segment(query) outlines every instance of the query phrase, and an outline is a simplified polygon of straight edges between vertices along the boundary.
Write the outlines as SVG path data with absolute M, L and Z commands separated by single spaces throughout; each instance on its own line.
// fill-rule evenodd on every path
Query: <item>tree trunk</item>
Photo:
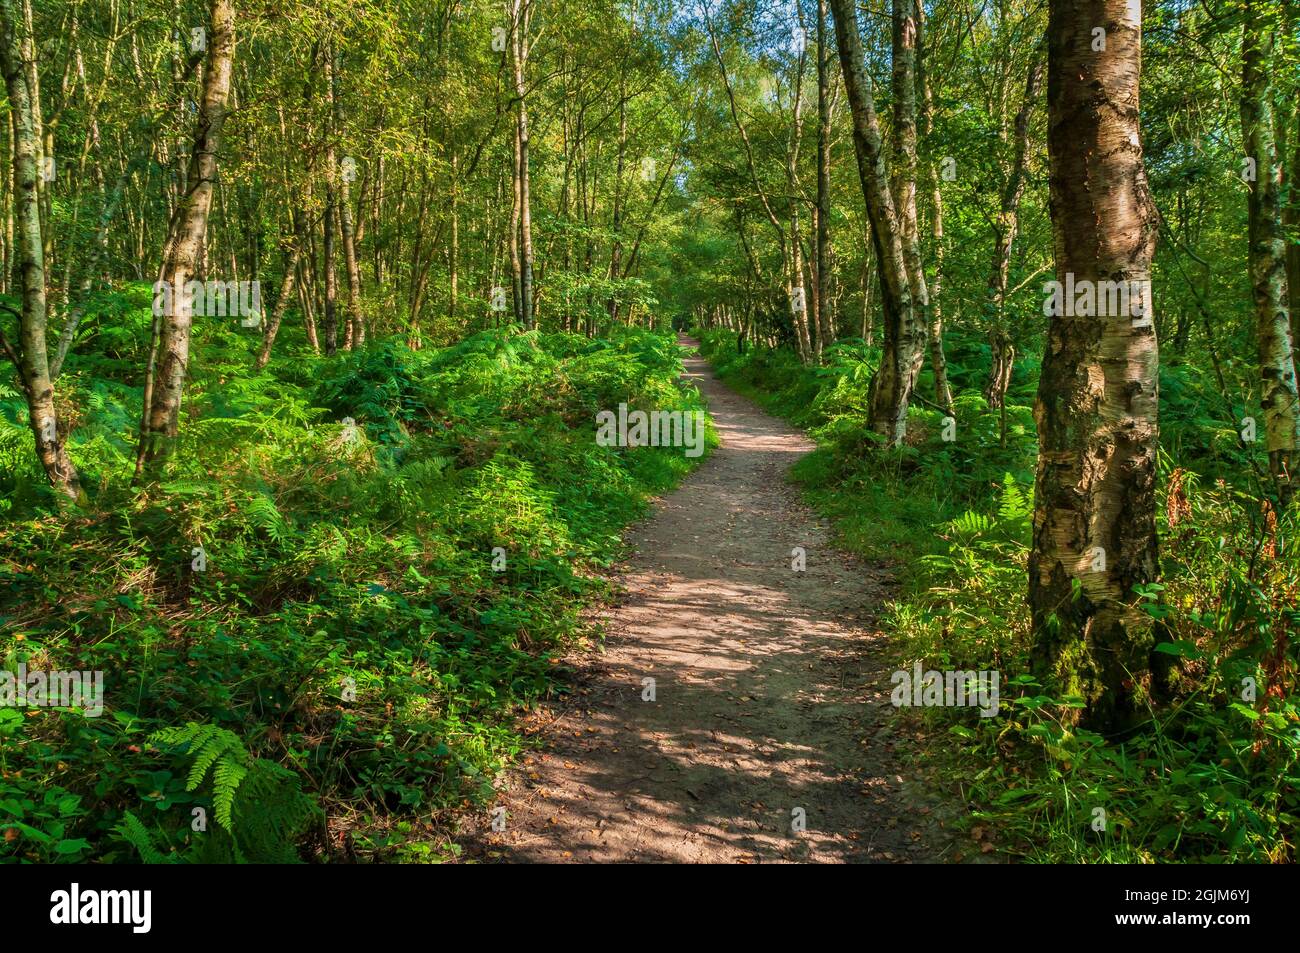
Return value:
M 869 416 L 873 431 L 883 436 L 890 447 L 901 443 L 906 433 L 907 408 L 923 355 L 924 329 L 916 314 L 904 249 L 902 224 L 889 183 L 889 173 L 869 79 L 865 69 L 854 0 L 830 0 L 843 76 L 852 116 L 854 141 L 860 182 L 871 223 L 872 239 L 881 281 L 882 313 L 882 360 L 871 382 Z
M 12 0 L 0 0 L 0 55 L 13 122 L 12 148 L 16 239 L 15 260 L 18 266 L 22 296 L 17 351 L 1 333 L 0 342 L 16 369 L 27 404 L 38 457 L 52 486 L 59 494 L 75 501 L 83 498 L 76 469 L 70 459 L 58 426 L 54 387 L 49 368 L 46 339 L 47 309 L 45 278 L 45 248 L 40 209 L 41 151 L 36 115 L 39 108 L 38 94 L 28 83 L 35 63 L 24 64 L 24 51 L 34 51 L 24 18 Z
M 621 275 L 622 235 L 624 204 L 624 179 L 627 139 L 627 113 L 626 68 L 620 77 L 619 104 L 619 118 L 611 227 L 611 247 L 608 277 L 611 283 Z M 619 309 L 617 298 L 612 295 L 606 301 L 606 310 L 612 322 L 617 322 Z
M 829 259 L 830 245 L 831 141 L 830 75 L 832 53 L 826 36 L 827 0 L 818 0 L 817 27 L 818 132 L 817 149 L 818 176 L 817 193 L 816 264 L 816 281 L 815 292 L 818 329 L 819 354 L 834 341 L 836 324 L 831 308 L 829 289 L 831 274 Z
M 459 185 L 457 159 L 454 151 L 451 157 L 451 231 L 448 255 L 449 279 L 448 296 L 448 317 L 453 326 L 457 316 L 459 281 L 459 204 Z
M 1157 232 L 1157 213 L 1149 193 L 1139 136 L 1139 80 L 1141 56 L 1141 8 L 1127 0 L 1050 0 L 1048 95 L 1051 211 L 1057 282 L 1132 282 L 1137 294 L 1126 314 L 1072 314 L 1116 309 L 1061 306 L 1052 309 L 1036 406 L 1039 445 L 1029 582 L 1037 669 L 1058 694 L 1084 697 L 1087 723 L 1102 730 L 1123 726 L 1137 712 L 1152 644 L 1149 617 L 1134 607 L 1133 587 L 1153 580 L 1158 571 L 1155 520 L 1158 364 L 1149 279 Z M 1105 24 L 1104 49 L 1097 50 L 1093 29 Z
M 944 244 L 943 205 L 937 168 L 932 156 L 926 164 L 926 176 L 931 198 L 931 229 L 933 242 L 934 278 L 932 287 L 927 290 L 929 313 L 927 324 L 927 337 L 935 388 L 935 402 L 949 414 L 955 414 L 943 343 L 943 320 L 940 296 L 943 278 Z M 916 25 L 916 80 L 921 96 L 921 134 L 928 139 L 933 132 L 933 105 L 926 67 L 924 41 L 924 4 L 918 0 L 915 5 Z M 912 164 L 914 176 L 916 163 L 914 155 Z
M 273 346 L 285 313 L 294 291 L 296 269 L 300 260 L 305 236 L 305 215 L 302 210 L 296 208 L 293 214 L 294 234 L 292 247 L 285 256 L 285 266 L 280 291 L 272 314 L 265 326 L 263 334 L 263 342 L 256 361 L 256 369 L 262 370 L 269 361 Z
M 37 54 L 33 9 L 31 0 L 20 0 L 20 13 L 22 20 L 22 27 L 19 33 L 22 56 L 21 64 L 27 81 L 28 98 L 31 108 L 31 120 L 35 144 L 35 161 L 39 173 L 43 171 L 47 157 L 51 154 L 52 140 L 44 121 Z M 51 191 L 47 186 L 44 175 L 38 174 L 36 185 L 42 228 L 43 255 L 46 267 L 52 267 L 53 231 L 49 226 L 51 206 Z
M 519 173 L 520 142 L 518 126 L 516 125 L 513 138 L 513 154 L 511 207 L 508 251 L 511 268 L 513 311 L 515 321 L 521 323 L 523 319 L 522 292 L 522 263 L 520 237 L 521 179 Z
M 1290 201 L 1284 214 L 1284 222 L 1290 235 L 1294 236 L 1287 248 L 1287 270 L 1293 351 L 1300 345 L 1300 109 L 1296 109 L 1297 123 L 1293 133 L 1295 140 L 1289 176 Z M 1295 358 L 1300 373 L 1300 353 Z
M 814 358 L 813 343 L 810 331 L 807 296 L 805 283 L 799 208 L 798 161 L 803 129 L 802 102 L 804 53 L 801 49 L 796 61 L 792 125 L 789 146 L 787 150 L 787 183 L 791 198 L 789 237 L 790 258 L 789 267 L 789 292 L 794 328 L 796 333 L 801 360 L 805 363 Z
M 870 349 L 874 344 L 874 305 L 872 293 L 872 288 L 874 277 L 874 271 L 871 266 L 872 262 L 872 249 L 871 244 L 867 243 L 864 248 L 862 260 L 860 277 L 862 292 L 861 335 L 865 344 Z
M 944 257 L 944 234 L 942 197 L 933 168 L 929 172 L 932 189 L 932 235 L 934 246 L 934 277 L 927 330 L 927 339 L 934 382 L 936 404 L 950 414 L 955 412 L 943 342 L 943 317 L 940 298 L 942 288 Z
M 88 302 L 88 298 L 101 264 L 108 252 L 109 229 L 131 176 L 137 167 L 144 164 L 140 156 L 127 164 L 105 201 L 96 235 L 95 244 L 85 265 L 85 273 L 79 289 L 80 299 L 65 320 L 54 359 L 51 363 L 50 370 L 52 378 L 57 379 L 73 342 Z
M 351 203 L 351 181 L 354 165 L 349 163 L 347 168 L 334 170 L 338 177 L 338 204 L 341 236 L 348 284 L 348 313 L 349 321 L 347 338 L 352 346 L 359 346 L 365 342 L 366 333 L 360 305 L 361 279 L 357 255 Z M 341 58 L 334 52 L 330 73 L 330 96 L 335 137 L 341 136 L 343 123 L 343 113 L 340 89 Z
M 1014 123 L 1014 150 L 1012 163 L 1007 175 L 995 224 L 995 241 L 987 284 L 990 310 L 989 337 L 992 359 L 989 378 L 984 395 L 989 408 L 1002 408 L 1011 378 L 1015 351 L 1005 320 L 1005 303 L 1012 247 L 1018 232 L 1018 209 L 1027 181 L 1026 171 L 1030 122 L 1042 76 L 1043 62 L 1036 52 L 1030 66 L 1020 107 Z
M 517 149 L 517 178 L 519 229 L 518 277 L 519 297 L 516 318 L 526 330 L 534 328 L 534 297 L 533 276 L 534 260 L 531 225 L 531 191 L 529 165 L 529 133 L 527 101 L 526 69 L 530 47 L 527 35 L 531 18 L 531 0 L 513 0 L 513 31 L 512 54 L 516 102 Z
M 1248 201 L 1248 259 L 1256 315 L 1258 356 L 1262 378 L 1261 402 L 1270 468 L 1281 504 L 1285 506 L 1294 492 L 1293 474 L 1300 437 L 1300 398 L 1297 394 L 1296 368 L 1292 347 L 1286 262 L 1286 242 L 1281 223 L 1281 170 L 1275 137 L 1272 78 L 1275 67 L 1273 57 L 1280 10 L 1271 0 L 1248 0 L 1243 35 L 1243 75 L 1240 113 L 1247 155 L 1255 161 L 1255 180 L 1250 185 Z
M 146 374 L 140 445 L 137 455 L 136 474 L 140 475 L 146 463 L 170 452 L 178 431 L 179 414 L 188 366 L 193 310 L 184 299 L 187 284 L 199 274 L 205 247 L 208 220 L 217 176 L 217 162 L 230 92 L 234 53 L 234 9 L 232 0 L 210 0 L 211 28 L 194 140 L 188 166 L 186 191 L 173 214 L 164 252 L 159 281 L 170 291 L 170 305 L 155 319 L 156 341 Z
M 337 180 L 339 170 L 333 130 L 333 111 L 331 106 L 326 122 L 325 147 L 325 191 L 322 223 L 321 273 L 323 292 L 321 329 L 323 333 L 325 354 L 334 355 L 338 351 L 337 278 L 335 263 L 336 220 L 338 191 Z M 329 49 L 318 49 L 316 54 L 324 72 L 324 94 L 327 100 L 332 98 L 332 61 Z
M 308 344 L 318 356 L 321 352 L 314 309 L 315 295 L 311 288 L 314 283 L 314 277 L 312 267 L 313 255 L 311 251 L 309 237 L 307 253 L 299 257 L 298 270 L 299 274 L 298 295 L 304 318 L 304 328 Z
M 892 78 L 894 133 L 894 163 L 891 180 L 902 233 L 904 260 L 918 332 L 925 334 L 933 349 L 937 340 L 938 352 L 942 355 L 940 328 L 934 324 L 929 293 L 922 262 L 917 201 L 917 52 L 919 32 L 919 0 L 893 0 L 893 61 Z M 918 341 L 914 363 L 918 371 L 923 361 L 922 342 Z M 946 386 L 946 362 L 943 378 Z
M 337 190 L 332 182 L 333 172 L 328 172 L 322 226 L 322 265 L 324 294 L 322 323 L 325 341 L 325 353 L 330 356 L 338 351 L 337 276 L 335 265 L 336 205 Z M 327 152 L 326 161 L 331 170 L 335 168 L 335 162 L 332 146 Z

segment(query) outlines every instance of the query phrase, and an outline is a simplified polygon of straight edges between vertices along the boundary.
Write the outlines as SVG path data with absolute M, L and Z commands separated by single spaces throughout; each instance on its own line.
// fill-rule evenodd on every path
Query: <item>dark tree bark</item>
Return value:
M 1014 142 L 1012 162 L 1007 170 L 998 213 L 994 223 L 995 239 L 987 285 L 989 294 L 990 324 L 989 339 L 992 357 L 989 380 L 983 392 L 990 408 L 1002 408 L 1011 379 L 1015 350 L 1005 319 L 1005 305 L 1012 248 L 1018 233 L 1019 207 L 1027 182 L 1026 170 L 1028 155 L 1030 123 L 1034 106 L 1037 99 L 1044 65 L 1042 58 L 1036 53 L 1027 74 L 1025 89 L 1014 124 Z

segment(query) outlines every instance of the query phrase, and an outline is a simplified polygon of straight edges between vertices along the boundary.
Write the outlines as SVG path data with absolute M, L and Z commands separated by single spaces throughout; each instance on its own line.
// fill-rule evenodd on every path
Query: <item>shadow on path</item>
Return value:
M 506 808 L 506 831 L 493 833 L 484 817 L 467 836 L 470 854 L 519 862 L 629 862 L 938 861 L 947 841 L 927 807 L 907 793 L 892 751 L 889 673 L 877 659 L 867 613 L 881 601 L 889 576 L 830 547 L 830 529 L 802 504 L 786 477 L 794 461 L 814 447 L 809 439 L 722 385 L 702 357 L 686 356 L 686 375 L 707 398 L 722 445 L 674 492 L 656 503 L 651 515 L 627 534 L 632 554 L 621 577 L 626 599 L 608 612 L 605 652 L 577 658 L 578 685 L 546 730 L 546 747 L 504 778 L 499 806 Z M 792 548 L 806 550 L 806 572 L 791 570 Z M 642 700 L 646 678 L 654 679 L 655 701 Z

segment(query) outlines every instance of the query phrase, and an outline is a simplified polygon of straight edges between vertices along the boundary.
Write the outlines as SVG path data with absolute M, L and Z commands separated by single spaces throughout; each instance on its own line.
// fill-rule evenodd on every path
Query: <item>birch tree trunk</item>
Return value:
M 904 260 L 911 296 L 916 337 L 912 379 L 923 363 L 925 342 L 936 343 L 942 356 L 940 329 L 934 325 L 928 287 L 922 262 L 917 201 L 917 94 L 918 0 L 893 0 L 893 61 L 892 76 L 894 132 L 894 163 L 891 180 L 902 233 Z M 946 363 L 943 375 L 946 383 Z
M 1300 353 L 1294 353 L 1300 343 L 1300 237 L 1296 237 L 1287 246 L 1287 270 L 1293 351 L 1298 372 L 1300 372 Z M 1295 142 L 1289 173 L 1290 189 L 1290 200 L 1284 213 L 1284 220 L 1288 233 L 1294 236 L 1300 235 L 1300 108 L 1295 113 L 1296 127 L 1292 132 Z
M 351 202 L 351 181 L 355 167 L 354 163 L 349 163 L 346 168 L 338 170 L 338 204 L 341 235 L 348 286 L 348 305 L 349 327 L 347 338 L 352 346 L 359 346 L 364 343 L 366 335 L 360 304 L 361 279 L 356 249 L 356 244 Z M 335 137 L 341 135 L 343 123 L 340 83 L 341 59 L 336 51 L 333 56 L 330 80 L 330 94 Z
M 327 121 L 325 159 L 325 201 L 322 224 L 322 262 L 323 282 L 322 329 L 325 341 L 325 354 L 330 355 L 337 353 L 339 342 L 338 336 L 336 250 L 338 187 L 339 168 L 335 143 L 334 115 L 331 101 Z M 332 63 L 331 54 L 328 49 L 319 51 L 324 71 L 324 92 L 326 99 L 333 101 Z M 417 230 L 417 240 L 423 231 Z M 413 311 L 412 322 L 417 319 Z
M 818 0 L 817 25 L 818 136 L 817 143 L 818 178 L 817 183 L 816 260 L 816 285 L 814 290 L 818 328 L 818 356 L 834 341 L 836 324 L 831 308 L 829 289 L 831 274 L 829 255 L 830 248 L 831 140 L 830 76 L 831 70 L 831 54 L 826 34 L 827 0 Z
M 293 243 L 285 258 L 285 267 L 279 294 L 272 313 L 264 328 L 262 344 L 255 365 L 257 370 L 263 369 L 269 361 L 273 346 L 284 316 L 294 292 L 296 270 L 300 261 L 305 238 L 305 214 L 300 208 L 293 211 Z
M 146 463 L 170 452 L 177 434 L 180 408 L 188 367 L 193 311 L 184 300 L 186 286 L 200 271 L 217 172 L 217 162 L 230 92 L 234 55 L 234 9 L 232 0 L 210 0 L 211 29 L 193 145 L 188 165 L 186 190 L 173 214 L 164 250 L 160 279 L 170 291 L 170 304 L 154 322 L 158 325 L 157 340 L 146 374 L 141 440 L 137 458 L 137 477 Z
M 520 239 L 521 178 L 519 174 L 520 142 L 517 124 L 513 136 L 512 168 L 511 181 L 512 186 L 508 251 L 511 269 L 513 312 L 515 321 L 522 323 L 523 319 L 522 290 L 522 263 Z
M 516 317 L 526 330 L 534 327 L 534 294 L 533 281 L 534 259 L 531 223 L 531 190 L 529 166 L 529 130 L 526 73 L 529 50 L 528 30 L 531 17 L 531 0 L 513 0 L 512 59 L 516 106 L 517 161 L 516 166 L 519 223 L 518 306 Z
M 45 251 L 41 214 L 41 147 L 36 116 L 39 106 L 38 94 L 28 83 L 36 64 L 24 61 L 26 55 L 35 56 L 24 16 L 13 0 L 0 0 L 0 55 L 13 123 L 12 149 L 15 216 L 15 260 L 18 267 L 22 301 L 17 348 L 0 334 L 5 355 L 14 363 L 27 404 L 37 455 L 52 486 L 59 494 L 75 501 L 83 497 L 76 469 L 70 459 L 58 426 L 54 387 L 49 368 L 46 339 L 47 313 Z
M 1294 470 L 1300 438 L 1300 411 L 1290 323 L 1286 247 L 1281 218 L 1282 170 L 1275 137 L 1272 78 L 1275 67 L 1273 60 L 1280 10 L 1271 0 L 1248 0 L 1243 31 L 1243 74 L 1240 112 L 1246 152 L 1255 162 L 1255 179 L 1250 185 L 1248 201 L 1248 260 L 1256 315 L 1258 358 L 1262 377 L 1261 403 L 1270 469 L 1282 506 L 1294 494 Z
M 459 182 L 457 160 L 453 145 L 450 165 L 451 171 L 451 194 L 450 198 L 451 232 L 448 253 L 448 319 L 454 324 L 457 314 L 459 286 L 459 260 L 460 256 L 459 227 L 460 218 L 459 199 Z
M 882 363 L 871 381 L 869 417 L 873 431 L 883 436 L 890 447 L 900 443 L 905 435 L 908 403 L 923 356 L 924 329 L 917 316 L 906 262 L 901 220 L 890 185 L 890 177 L 869 78 L 865 70 L 854 0 L 830 0 L 843 76 L 853 121 L 853 132 L 860 182 L 871 223 L 872 240 L 880 277 L 882 305 Z
M 806 46 L 801 42 L 796 60 L 793 87 L 792 123 L 787 155 L 787 185 L 791 198 L 789 237 L 789 292 L 791 312 L 801 359 L 805 364 L 811 359 L 820 359 L 820 348 L 815 352 L 809 324 L 809 310 L 804 275 L 799 208 L 798 160 L 802 141 L 803 119 L 803 77 Z
M 931 198 L 931 232 L 933 241 L 934 277 L 932 286 L 926 289 L 929 311 L 926 323 L 928 347 L 934 379 L 936 404 L 950 414 L 955 414 L 943 342 L 943 318 L 940 298 L 943 278 L 944 246 L 943 204 L 936 164 L 931 156 L 926 164 L 926 179 Z M 925 62 L 924 33 L 924 8 L 921 0 L 915 0 L 916 39 L 916 85 L 921 97 L 921 134 L 928 139 L 933 131 L 933 103 Z M 915 146 L 913 142 L 912 170 L 914 177 L 916 167 Z
M 864 248 L 860 273 L 861 292 L 862 296 L 861 321 L 861 335 L 865 344 L 869 348 L 874 347 L 874 307 L 872 289 L 875 273 L 872 267 L 872 245 L 868 242 Z
M 1157 352 L 1149 278 L 1157 231 L 1157 214 L 1150 195 L 1139 134 L 1139 80 L 1141 60 L 1141 6 L 1129 0 L 1050 0 L 1048 90 L 1051 215 L 1058 282 L 1131 282 L 1137 290 L 1126 313 L 1095 314 L 1117 309 L 1062 306 L 1050 318 L 1035 412 L 1039 444 L 1028 588 L 1035 636 L 1034 663 L 1055 690 L 1085 698 L 1087 723 L 1103 730 L 1124 725 L 1136 711 L 1144 685 L 1152 641 L 1149 617 L 1135 608 L 1134 586 L 1152 581 L 1158 571 L 1155 514 L 1157 427 Z

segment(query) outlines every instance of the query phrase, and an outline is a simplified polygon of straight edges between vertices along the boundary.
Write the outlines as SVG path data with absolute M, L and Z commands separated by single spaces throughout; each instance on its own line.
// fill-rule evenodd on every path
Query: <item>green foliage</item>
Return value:
M 196 323 L 196 368 L 176 453 L 154 483 L 135 489 L 127 484 L 140 393 L 92 352 L 79 356 L 76 381 L 93 369 L 95 382 L 72 434 L 71 456 L 96 482 L 89 510 L 56 510 L 43 495 L 17 496 L 0 524 L 0 652 L 32 666 L 105 671 L 106 710 L 100 719 L 65 710 L 0 711 L 0 828 L 18 832 L 0 841 L 0 859 L 286 859 L 303 849 L 303 788 L 329 817 L 344 817 L 356 840 L 341 847 L 365 856 L 443 858 L 449 850 L 421 824 L 397 825 L 491 797 L 493 776 L 523 745 L 516 720 L 535 700 L 566 689 L 559 653 L 598 634 L 583 609 L 607 591 L 600 572 L 621 554 L 621 529 L 695 464 L 679 449 L 601 447 L 595 441 L 595 412 L 626 402 L 633 407 L 700 408 L 700 394 L 677 380 L 681 367 L 672 338 L 626 329 L 607 339 L 506 330 L 482 332 L 451 348 L 414 351 L 389 338 L 327 360 L 279 353 L 260 376 L 248 372 L 255 340 L 239 328 Z M 189 830 L 193 807 L 207 808 L 213 820 L 206 835 Z M 492 571 L 495 547 L 505 550 L 505 571 Z M 315 839 L 312 857 L 340 848 Z M 192 568 L 199 546 L 207 559 L 204 572 Z
M 176 749 L 193 760 L 185 784 L 186 792 L 196 792 L 210 775 L 209 801 L 216 827 L 202 832 L 184 851 L 165 855 L 156 845 L 147 827 L 128 810 L 117 830 L 137 850 L 146 863 L 180 862 L 219 863 L 298 863 L 297 841 L 320 817 L 319 807 L 300 790 L 298 775 L 275 762 L 251 756 L 237 735 L 218 726 L 190 723 L 184 726 L 164 729 L 151 735 L 151 741 L 161 746 Z M 206 818 L 206 807 L 197 815 Z
M 70 836 L 70 829 L 84 824 L 89 814 L 82 797 L 58 786 L 41 789 L 22 783 L 22 778 L 0 777 L 0 862 L 16 856 L 16 845 L 22 843 L 25 859 L 41 863 L 61 863 L 76 862 L 86 857 L 91 845 L 83 838 Z M 0 721 L 13 712 L 9 709 L 0 709 Z
M 1232 413 L 1203 371 L 1187 366 L 1162 374 L 1162 441 L 1197 471 L 1164 465 L 1163 580 L 1134 592 L 1134 602 L 1163 627 L 1146 690 L 1149 719 L 1123 737 L 1105 738 L 1074 726 L 1078 699 L 1052 697 L 1029 673 L 1032 642 L 1025 588 L 1032 516 L 1033 426 L 1026 407 L 1011 406 L 1008 448 L 1001 448 L 997 420 L 975 395 L 957 393 L 958 447 L 939 442 L 932 411 L 911 409 L 908 446 L 885 453 L 863 442 L 868 353 L 836 347 L 822 369 L 803 368 L 791 355 L 752 350 L 737 356 L 732 335 L 705 333 L 705 348 L 727 375 L 766 404 L 813 428 L 821 447 L 795 468 L 812 502 L 832 516 L 850 549 L 895 562 L 902 586 L 882 618 L 897 666 L 999 671 L 1002 678 L 1002 716 L 983 720 L 968 709 L 922 708 L 914 716 L 939 744 L 927 745 L 918 755 L 933 778 L 976 806 L 968 823 L 996 833 L 996 845 L 1013 856 L 1041 862 L 1293 862 L 1300 805 L 1300 714 L 1296 703 L 1300 651 L 1300 562 L 1286 552 L 1298 529 L 1295 509 L 1278 518 L 1249 476 L 1260 462 L 1232 438 Z
M 386 444 L 403 443 L 403 426 L 417 419 L 420 407 L 411 368 L 415 355 L 396 341 L 388 340 L 362 350 L 345 354 L 341 360 L 333 362 L 315 390 L 312 403 L 329 410 L 336 419 L 350 417 L 364 425 L 372 438 Z

